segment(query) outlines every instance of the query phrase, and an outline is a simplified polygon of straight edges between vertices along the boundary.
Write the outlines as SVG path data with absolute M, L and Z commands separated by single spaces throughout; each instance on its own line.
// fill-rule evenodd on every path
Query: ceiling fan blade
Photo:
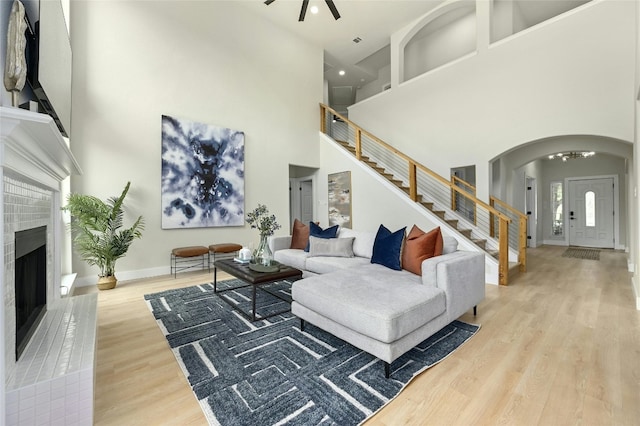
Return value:
M 264 4 L 269 5 L 275 1 L 276 0 L 266 0 L 264 3 Z
M 337 20 L 341 17 L 333 1 L 334 0 L 325 0 L 325 1 L 331 12 L 336 21 Z
M 302 2 L 301 13 L 300 11 L 299 22 L 300 22 L 304 21 L 306 13 L 307 8 L 308 6 L 309 0 L 303 0 Z

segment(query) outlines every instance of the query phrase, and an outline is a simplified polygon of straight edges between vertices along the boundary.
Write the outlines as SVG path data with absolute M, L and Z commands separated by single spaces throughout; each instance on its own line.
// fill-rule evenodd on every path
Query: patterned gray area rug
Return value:
M 564 252 L 561 257 L 566 257 L 573 258 L 591 260 L 600 260 L 600 250 L 595 249 L 568 247 Z
M 392 364 L 390 379 L 385 379 L 383 362 L 308 323 L 303 333 L 299 329 L 300 322 L 290 312 L 252 323 L 239 314 L 213 292 L 212 283 L 146 295 L 146 302 L 166 338 L 210 424 L 217 425 L 264 425 L 287 424 L 355 425 L 360 424 L 397 396 L 412 378 L 445 358 L 477 332 L 480 326 L 455 321 L 430 338 L 415 347 Z M 281 311 L 283 302 L 265 292 L 258 291 L 258 315 Z M 226 293 L 228 300 L 246 309 L 250 304 L 250 287 Z M 290 296 L 290 282 L 283 281 L 270 285 L 270 291 Z M 231 280 L 221 283 L 237 287 L 239 280 Z

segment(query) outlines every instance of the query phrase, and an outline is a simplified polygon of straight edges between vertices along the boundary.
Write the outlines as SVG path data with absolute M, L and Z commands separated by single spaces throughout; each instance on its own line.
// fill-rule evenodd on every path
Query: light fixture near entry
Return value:
M 588 158 L 594 156 L 596 152 L 590 151 L 572 151 L 570 152 L 553 154 L 548 156 L 548 159 L 552 160 L 557 159 L 561 159 L 564 163 L 570 159 L 579 159 Z

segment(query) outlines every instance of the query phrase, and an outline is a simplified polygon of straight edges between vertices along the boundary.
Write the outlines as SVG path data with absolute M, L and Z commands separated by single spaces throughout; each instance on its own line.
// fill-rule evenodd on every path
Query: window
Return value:
M 585 226 L 591 227 L 595 227 L 596 218 L 595 209 L 595 194 L 592 190 L 585 193 Z
M 552 235 L 557 236 L 562 236 L 563 234 L 563 186 L 561 182 L 551 182 L 551 201 L 552 223 Z

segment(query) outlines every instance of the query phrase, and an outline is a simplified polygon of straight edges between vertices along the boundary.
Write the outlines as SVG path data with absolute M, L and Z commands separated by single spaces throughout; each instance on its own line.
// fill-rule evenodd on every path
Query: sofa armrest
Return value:
M 479 252 L 457 251 L 456 252 L 427 259 L 422 264 L 422 284 L 436 286 L 445 291 L 447 313 L 453 321 L 485 298 L 485 255 Z
M 290 236 L 270 236 L 268 239 L 268 244 L 273 254 L 274 253 L 279 250 L 288 249 L 291 247 L 291 241 L 292 237 Z

